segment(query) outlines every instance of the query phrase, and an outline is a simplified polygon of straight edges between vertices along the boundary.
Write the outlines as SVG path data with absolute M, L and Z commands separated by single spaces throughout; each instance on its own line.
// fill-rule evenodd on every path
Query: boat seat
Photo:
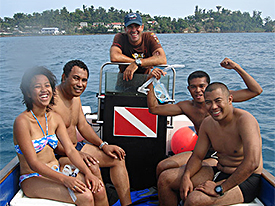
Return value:
M 257 198 L 255 198 L 252 202 L 248 203 L 242 203 L 230 205 L 228 206 L 266 206 Z M 181 201 L 181 204 L 178 204 L 182 206 L 183 205 Z
M 24 195 L 23 191 L 20 189 L 17 193 L 13 198 L 10 203 L 10 206 L 32 206 L 36 205 L 43 206 L 50 206 L 48 205 L 55 206 L 75 206 L 75 204 L 60 202 L 52 200 L 46 199 L 34 198 L 30 198 Z
M 75 204 L 60 202 L 52 200 L 36 198 L 30 198 L 24 195 L 23 191 L 20 189 L 11 201 L 10 204 L 10 206 L 34 206 L 32 205 L 47 206 L 49 205 L 54 206 L 75 206 Z M 264 206 L 258 198 L 256 198 L 250 203 L 243 203 L 231 205 L 232 206 Z
M 231 205 L 232 206 L 264 206 L 264 204 L 257 198 L 255 198 L 252 202 L 248 203 L 243 203 Z

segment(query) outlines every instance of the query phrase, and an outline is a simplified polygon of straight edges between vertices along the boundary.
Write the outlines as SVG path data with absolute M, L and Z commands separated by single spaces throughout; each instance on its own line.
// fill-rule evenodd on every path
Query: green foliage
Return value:
M 68 34 L 86 34 L 115 33 L 120 31 L 120 29 L 114 28 L 109 28 L 113 30 L 108 30 L 107 25 L 111 23 L 118 22 L 124 23 L 124 16 L 128 13 L 133 12 L 130 8 L 129 12 L 115 9 L 114 7 L 110 7 L 107 11 L 102 7 L 96 8 L 92 5 L 88 7 L 83 4 L 82 9 L 77 9 L 73 12 L 69 12 L 65 6 L 59 10 L 47 10 L 40 13 L 27 14 L 21 13 L 14 14 L 13 18 L 4 17 L 4 19 L 0 18 L 0 27 L 2 32 L 9 32 L 19 34 L 28 34 L 32 35 L 40 32 L 41 28 L 46 27 L 58 27 L 60 31 L 64 30 Z M 163 16 L 156 16 L 152 17 L 148 14 L 143 14 L 138 11 L 135 11 L 142 15 L 145 30 L 152 31 L 159 33 L 172 33 L 195 32 L 275 32 L 275 22 L 269 17 L 267 17 L 263 20 L 259 11 L 253 11 L 252 17 L 248 12 L 235 11 L 231 11 L 221 7 L 222 6 L 217 6 L 217 11 L 201 9 L 197 6 L 195 8 L 194 15 L 187 16 L 184 19 L 180 18 L 177 19 Z M 87 22 L 88 27 L 80 27 L 80 22 Z

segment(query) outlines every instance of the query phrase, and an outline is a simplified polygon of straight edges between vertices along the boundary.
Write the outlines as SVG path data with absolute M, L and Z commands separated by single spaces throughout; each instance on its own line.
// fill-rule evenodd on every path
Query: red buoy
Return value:
M 196 142 L 198 137 L 195 131 L 193 126 L 189 126 L 187 127 L 182 127 L 177 130 L 172 137 L 171 142 L 171 148 L 174 154 L 177 154 L 182 152 L 191 151 L 194 149 Z

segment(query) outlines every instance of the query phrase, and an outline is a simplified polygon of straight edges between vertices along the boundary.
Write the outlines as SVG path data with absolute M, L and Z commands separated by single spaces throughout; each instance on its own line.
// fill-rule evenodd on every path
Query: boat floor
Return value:
M 49 205 L 54 206 L 74 206 L 74 204 L 61 202 L 56 201 L 52 200 L 36 198 L 30 198 L 26 197 L 21 189 L 20 189 L 16 195 L 14 197 L 10 203 L 10 206 L 34 206 L 32 205 L 47 206 Z M 231 205 L 234 206 L 264 206 L 257 197 L 253 202 L 249 203 L 244 203 Z

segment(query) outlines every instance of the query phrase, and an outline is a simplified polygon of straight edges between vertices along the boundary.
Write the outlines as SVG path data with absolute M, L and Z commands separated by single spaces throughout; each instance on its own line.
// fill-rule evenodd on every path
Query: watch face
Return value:
M 141 65 L 141 60 L 140 59 L 136 59 L 135 61 L 138 66 Z
M 218 185 L 215 189 L 217 193 L 220 193 L 222 190 L 223 189 L 219 186 Z

